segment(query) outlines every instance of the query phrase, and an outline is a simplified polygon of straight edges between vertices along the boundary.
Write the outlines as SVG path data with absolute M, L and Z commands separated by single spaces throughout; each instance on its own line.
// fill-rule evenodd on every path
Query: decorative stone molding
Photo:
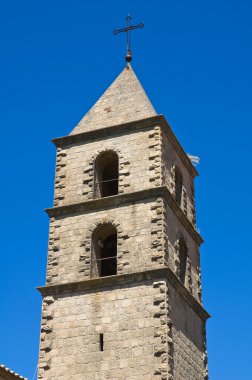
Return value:
M 42 310 L 41 332 L 40 341 L 40 357 L 38 371 L 38 379 L 46 378 L 45 372 L 51 368 L 51 363 L 50 352 L 52 348 L 52 344 L 54 336 L 53 331 L 53 326 L 54 304 L 54 296 L 47 296 L 43 299 Z
M 192 294 L 193 287 L 192 276 L 192 268 L 191 261 L 189 257 L 187 257 L 187 283 L 189 292 Z
M 155 203 L 151 205 L 151 225 L 152 223 L 151 232 L 152 239 L 151 244 L 151 249 L 152 253 L 151 256 L 151 260 L 158 263 L 160 265 L 168 265 L 168 241 L 166 229 L 165 206 L 163 198 L 157 198 Z
M 178 233 L 177 238 L 174 244 L 175 251 L 174 264 L 174 268 L 175 268 L 174 272 L 178 279 L 180 279 L 180 242 L 183 238 L 183 240 L 186 245 L 188 251 L 188 245 L 186 241 L 181 233 Z M 191 294 L 192 294 L 193 289 L 192 268 L 191 261 L 187 252 L 186 269 L 186 274 L 185 285 L 188 289 Z
M 167 310 L 167 330 L 168 350 L 168 375 L 167 380 L 174 380 L 174 347 L 173 334 L 172 327 L 173 329 L 173 324 L 170 317 L 170 307 L 169 302 L 170 296 L 169 292 L 169 288 L 168 285 L 166 290 Z
M 149 181 L 155 185 L 153 186 L 161 186 L 162 184 L 162 134 L 160 126 L 156 126 L 149 134 L 149 159 L 150 163 L 149 167 L 150 175 Z
M 180 249 L 179 242 L 180 238 L 177 238 L 174 244 L 174 253 L 175 251 L 174 258 L 174 268 L 175 268 L 174 272 L 178 279 L 179 279 L 180 273 L 180 262 L 179 247 Z
M 174 351 L 172 335 L 172 323 L 169 317 L 169 296 L 168 289 L 167 285 L 165 281 L 158 281 L 153 283 L 153 288 L 159 292 L 154 296 L 153 304 L 154 308 L 154 317 L 157 321 L 154 328 L 154 355 L 156 359 L 156 363 L 155 367 L 154 376 L 158 376 L 159 379 L 164 380 L 174 380 L 174 372 L 173 351 Z
M 80 265 L 79 270 L 80 278 L 87 277 L 91 277 L 91 272 L 92 250 L 92 236 L 95 230 L 99 227 L 103 225 L 110 224 L 117 229 L 117 273 L 121 274 L 125 271 L 125 267 L 129 267 L 129 261 L 125 258 L 129 251 L 125 245 L 125 241 L 130 237 L 124 233 L 120 226 L 120 223 L 113 218 L 108 216 L 99 221 L 95 222 L 90 226 L 86 235 L 86 238 L 82 241 L 80 245 L 83 249 L 79 257 L 79 261 L 83 263 Z
M 177 219 L 185 228 L 198 245 L 201 245 L 203 241 L 199 233 L 194 227 L 187 217 L 186 217 L 166 186 L 161 186 L 154 188 L 149 188 L 149 189 L 126 193 L 120 195 L 116 195 L 104 198 L 94 199 L 68 205 L 60 206 L 51 208 L 47 208 L 46 211 L 50 217 L 61 216 L 70 214 L 77 211 L 80 212 L 84 212 L 87 210 L 95 210 L 99 208 L 105 208 L 117 205 L 122 205 L 131 202 L 139 201 L 153 197 L 163 197 L 170 207 L 174 213 Z
M 167 278 L 171 284 L 178 292 L 188 304 L 202 320 L 207 320 L 210 316 L 204 309 L 202 305 L 197 300 L 181 283 L 169 267 L 161 267 L 143 271 L 123 273 L 117 276 L 100 277 L 88 279 L 87 278 L 68 283 L 49 285 L 38 287 L 39 292 L 44 296 L 68 294 L 70 290 L 79 292 L 94 289 L 108 288 L 112 286 L 120 288 L 122 284 L 132 283 L 132 281 L 145 280 L 153 279 L 154 280 Z
M 142 119 L 127 123 L 115 125 L 108 128 L 107 127 L 96 130 L 82 132 L 82 133 L 74 135 L 68 135 L 64 137 L 56 138 L 52 140 L 56 147 L 61 147 L 65 145 L 69 145 L 79 143 L 83 141 L 86 143 L 89 141 L 100 140 L 104 140 L 112 135 L 116 135 L 118 133 L 122 134 L 123 133 L 135 132 L 137 133 L 143 130 L 151 129 L 152 131 L 153 125 L 160 125 L 166 136 L 172 145 L 174 149 L 179 155 L 180 158 L 191 174 L 193 178 L 199 174 L 196 169 L 179 143 L 166 120 L 163 115 L 158 115 L 156 116 Z
M 195 202 L 195 198 L 193 194 L 191 201 L 191 212 L 192 218 L 191 218 L 192 223 L 196 229 L 196 213 Z
M 55 220 L 55 218 L 51 218 L 49 232 L 48 254 L 47 270 L 47 274 L 46 279 L 47 283 L 51 283 L 53 278 L 58 276 L 58 268 L 57 268 L 59 261 L 59 256 L 60 246 L 59 244 L 60 238 L 57 234 L 57 230 L 60 226 L 60 222 Z
M 204 380 L 208 380 L 209 379 L 208 370 L 208 360 L 206 344 L 206 325 L 204 321 L 203 324 L 202 330 L 203 340 L 203 355 L 204 373 Z
M 63 148 L 59 147 L 57 149 L 56 166 L 55 181 L 54 202 L 54 206 L 59 206 L 61 202 L 65 197 L 64 194 L 64 189 L 63 191 L 61 190 L 65 188 L 66 182 L 65 184 L 66 176 L 66 158 L 67 154 L 64 150 Z
M 166 285 L 165 281 L 159 281 L 153 283 L 153 288 L 157 290 L 158 294 L 154 296 L 153 304 L 154 308 L 154 319 L 158 320 L 155 324 L 154 333 L 154 355 L 156 358 L 155 368 L 154 375 L 159 377 L 160 379 L 165 380 L 167 379 L 168 369 L 166 364 L 168 355 L 167 338 L 167 321 L 166 298 Z
M 118 189 L 118 193 L 120 194 L 124 193 L 125 189 L 126 188 L 130 188 L 130 176 L 129 178 L 130 172 L 130 161 L 126 159 L 125 159 L 121 156 L 119 156 L 119 176 Z
M 197 292 L 198 298 L 200 302 L 201 304 L 202 302 L 202 293 L 201 278 L 201 272 L 199 264 L 197 267 Z
M 83 189 L 82 194 L 87 196 L 89 199 L 93 199 L 95 196 L 94 192 L 95 182 L 94 183 L 95 177 L 95 162 L 98 156 L 103 153 L 111 151 L 117 153 L 119 161 L 119 167 L 118 190 L 118 194 L 124 193 L 124 189 L 127 187 L 130 187 L 129 177 L 130 171 L 130 162 L 123 157 L 121 150 L 114 146 L 110 146 L 99 150 L 93 155 L 83 173 L 84 174 L 83 183 Z
M 165 211 L 163 217 L 163 243 L 164 261 L 164 265 L 167 266 L 169 265 L 170 259 L 170 251 L 168 235 L 167 228 L 167 222 L 166 222 L 168 218 L 167 217 L 167 212 L 165 207 Z
M 187 193 L 184 187 L 183 186 L 182 195 L 182 206 L 184 214 L 187 216 Z
M 171 193 L 174 197 L 174 199 L 176 194 L 175 178 L 176 166 L 176 162 L 173 162 L 173 164 L 170 169 L 170 187 Z

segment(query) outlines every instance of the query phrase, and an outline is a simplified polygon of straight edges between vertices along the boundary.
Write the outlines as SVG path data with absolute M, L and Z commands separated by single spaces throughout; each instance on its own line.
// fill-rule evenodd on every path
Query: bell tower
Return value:
M 53 207 L 46 210 L 50 218 L 49 240 L 46 285 L 38 288 L 43 298 L 38 379 L 48 380 L 208 380 L 207 365 L 205 323 L 209 316 L 202 306 L 201 295 L 200 255 L 199 250 L 202 240 L 196 228 L 196 218 L 194 198 L 194 179 L 198 173 L 176 138 L 164 116 L 156 113 L 131 66 L 127 64 L 123 71 L 68 136 L 54 139 L 57 150 L 54 203 Z

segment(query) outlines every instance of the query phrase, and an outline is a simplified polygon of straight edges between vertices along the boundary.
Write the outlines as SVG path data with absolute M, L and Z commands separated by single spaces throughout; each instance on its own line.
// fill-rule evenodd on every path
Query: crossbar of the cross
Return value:
M 130 40 L 130 32 L 135 29 L 142 28 L 145 26 L 143 25 L 145 24 L 141 23 L 137 25 L 131 25 L 130 21 L 131 21 L 132 18 L 129 14 L 126 18 L 127 25 L 126 28 L 116 29 L 113 32 L 114 35 L 125 32 L 127 35 L 127 54 L 125 58 L 128 63 L 132 60 L 132 56 Z
M 119 29 L 114 30 L 113 33 L 115 35 L 116 35 L 122 32 L 127 32 L 133 30 L 133 29 L 142 28 L 144 27 L 144 24 L 142 23 L 139 24 L 134 26 L 130 26 L 125 28 Z

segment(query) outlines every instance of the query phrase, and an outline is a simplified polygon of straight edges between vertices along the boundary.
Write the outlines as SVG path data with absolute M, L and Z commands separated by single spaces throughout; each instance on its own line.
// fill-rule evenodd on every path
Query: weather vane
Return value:
M 131 30 L 144 27 L 144 25 L 145 24 L 141 23 L 137 25 L 131 25 L 131 20 L 132 18 L 129 14 L 126 18 L 126 22 L 127 24 L 126 28 L 118 29 L 114 30 L 113 33 L 115 35 L 120 34 L 118 33 L 126 32 L 127 36 L 127 54 L 125 58 L 127 62 L 130 62 L 132 59 L 132 54 L 130 44 L 130 34 Z

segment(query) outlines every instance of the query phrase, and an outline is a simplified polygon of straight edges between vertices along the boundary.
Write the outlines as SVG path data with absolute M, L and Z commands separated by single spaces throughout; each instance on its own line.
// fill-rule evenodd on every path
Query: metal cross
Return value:
M 130 34 L 131 30 L 144 27 L 144 24 L 142 23 L 139 24 L 134 26 L 131 25 L 131 20 L 132 18 L 129 14 L 126 18 L 126 22 L 127 24 L 126 28 L 118 29 L 114 30 L 112 34 L 116 35 L 122 32 L 126 32 L 127 36 L 127 54 L 125 58 L 127 62 L 130 62 L 132 59 L 132 55 L 130 43 Z

